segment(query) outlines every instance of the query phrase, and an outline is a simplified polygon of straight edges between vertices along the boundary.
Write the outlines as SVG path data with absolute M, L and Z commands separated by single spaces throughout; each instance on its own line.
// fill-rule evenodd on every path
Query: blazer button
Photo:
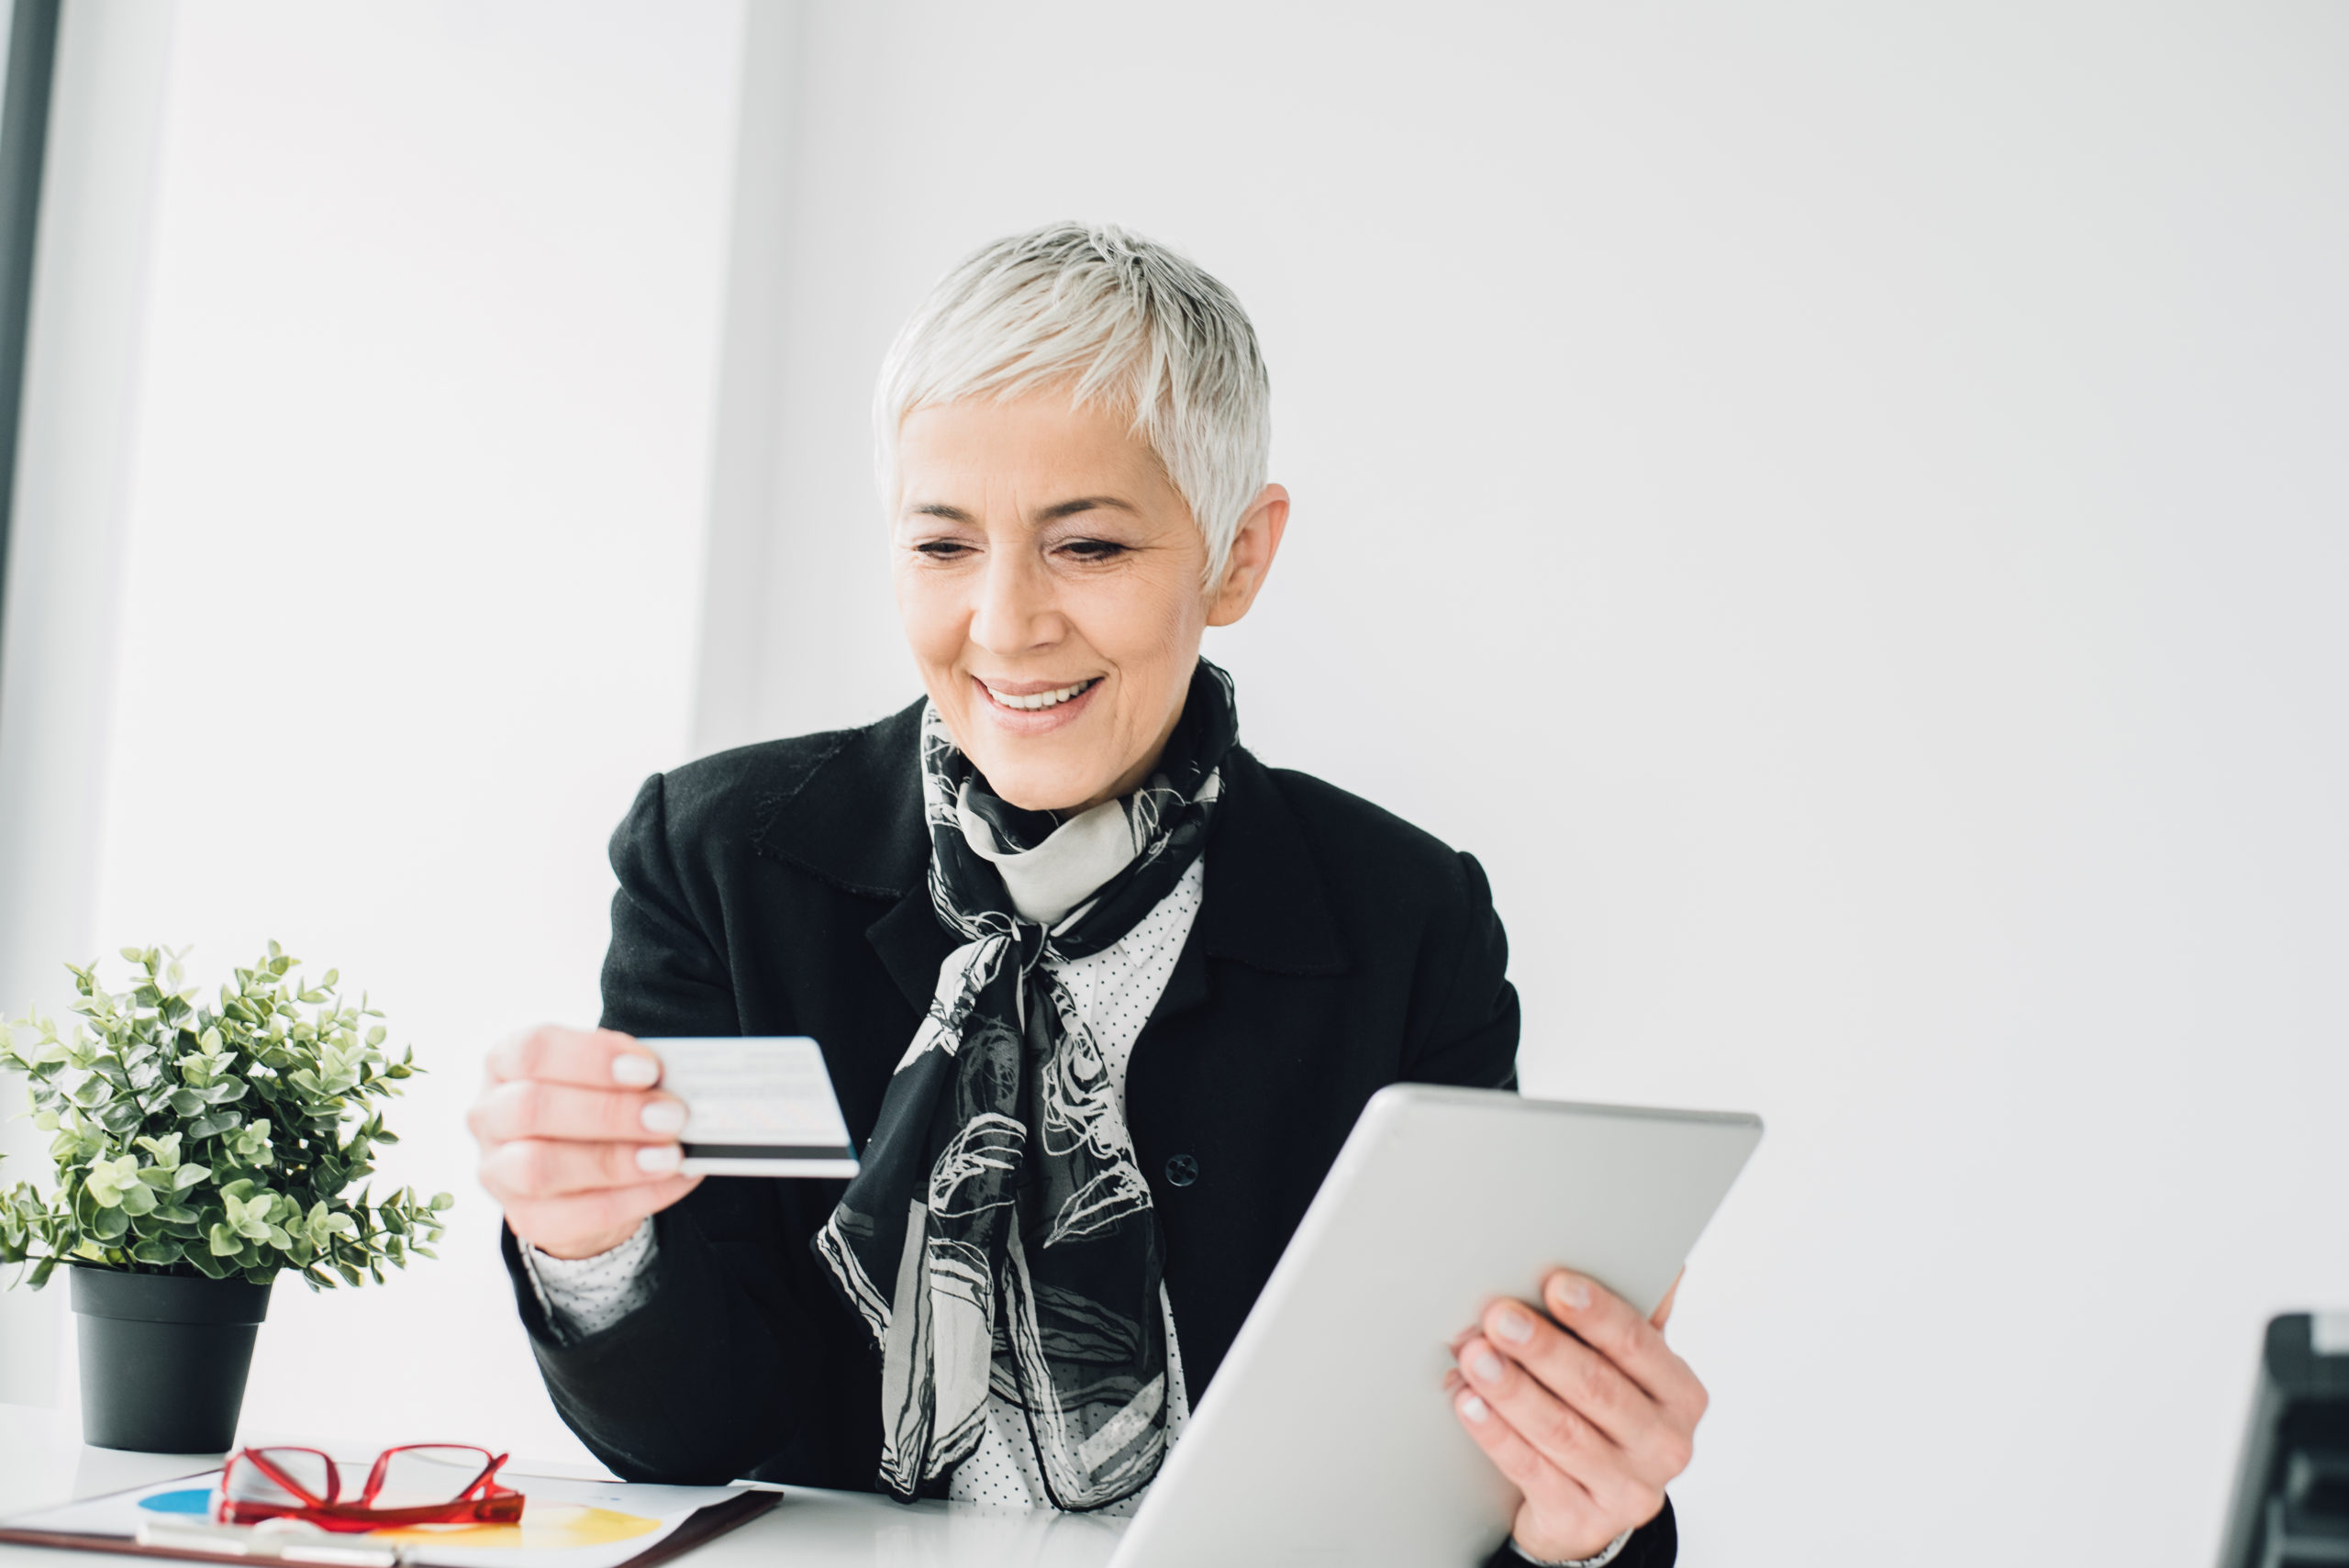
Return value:
M 1164 1167 L 1164 1178 L 1169 1184 L 1177 1188 L 1186 1188 L 1196 1182 L 1199 1173 L 1198 1162 L 1194 1156 L 1185 1153 L 1175 1155 L 1169 1159 Z

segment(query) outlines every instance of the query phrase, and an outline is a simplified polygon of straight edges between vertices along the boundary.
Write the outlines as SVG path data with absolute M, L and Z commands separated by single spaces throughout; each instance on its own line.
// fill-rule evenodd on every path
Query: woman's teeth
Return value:
M 1093 678 L 1058 689 L 1027 695 L 1013 695 L 1000 692 L 990 686 L 987 690 L 994 701 L 1008 708 L 1026 711 L 1048 708 L 1067 701 L 1080 695 L 1096 683 Z

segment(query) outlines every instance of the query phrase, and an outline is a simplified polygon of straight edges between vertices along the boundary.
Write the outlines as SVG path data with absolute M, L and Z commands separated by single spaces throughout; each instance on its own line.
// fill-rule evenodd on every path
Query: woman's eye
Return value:
M 969 547 L 959 541 L 948 539 L 921 541 L 914 546 L 916 551 L 934 560 L 948 560 L 956 559 L 968 552 Z
M 1080 539 L 1072 541 L 1063 548 L 1081 561 L 1091 562 L 1108 561 L 1125 552 L 1126 547 L 1117 542 L 1099 539 Z

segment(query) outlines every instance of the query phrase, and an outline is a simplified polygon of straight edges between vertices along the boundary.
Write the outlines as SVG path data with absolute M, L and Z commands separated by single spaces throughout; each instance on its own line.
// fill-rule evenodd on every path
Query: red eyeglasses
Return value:
M 495 1473 L 508 1456 L 465 1445 L 423 1444 L 388 1449 L 375 1459 L 362 1490 L 353 1501 L 341 1500 L 338 1465 L 326 1452 L 311 1449 L 285 1447 L 245 1448 L 230 1455 L 224 1465 L 216 1516 L 219 1522 L 244 1525 L 278 1518 L 297 1518 L 331 1531 L 354 1532 L 408 1525 L 469 1522 L 516 1523 L 523 1517 L 524 1495 L 497 1484 Z

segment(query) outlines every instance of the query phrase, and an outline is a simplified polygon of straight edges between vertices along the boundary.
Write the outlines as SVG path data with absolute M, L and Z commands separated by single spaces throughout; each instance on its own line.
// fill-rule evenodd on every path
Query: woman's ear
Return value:
M 1221 581 L 1210 597 L 1206 624 L 1218 627 L 1234 624 L 1246 615 L 1271 568 L 1284 535 L 1290 506 L 1287 491 L 1279 484 L 1266 484 L 1252 503 L 1234 537 Z

